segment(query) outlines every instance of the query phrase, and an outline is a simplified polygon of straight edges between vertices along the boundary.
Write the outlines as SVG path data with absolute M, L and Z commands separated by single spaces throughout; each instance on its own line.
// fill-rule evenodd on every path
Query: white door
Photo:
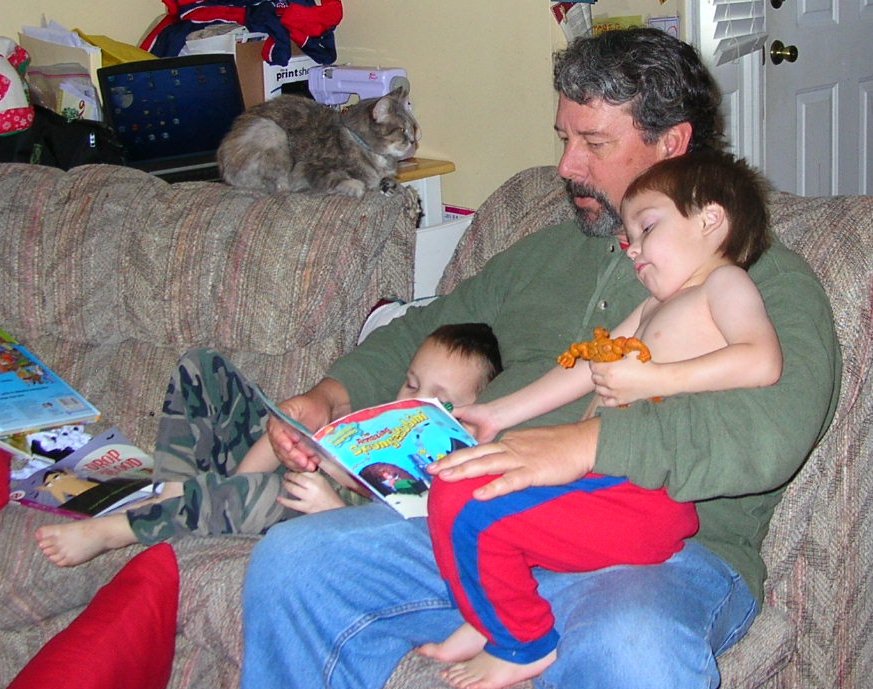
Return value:
M 779 189 L 807 196 L 843 194 L 873 194 L 873 0 L 767 0 L 767 43 L 764 49 L 764 169 L 768 177 Z M 782 62 L 775 65 L 770 54 L 776 41 L 783 43 Z

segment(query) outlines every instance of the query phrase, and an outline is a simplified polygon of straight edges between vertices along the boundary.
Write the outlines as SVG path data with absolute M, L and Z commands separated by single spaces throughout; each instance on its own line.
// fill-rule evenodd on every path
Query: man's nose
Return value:
M 569 141 L 565 146 L 564 150 L 558 165 L 558 173 L 563 179 L 583 181 L 587 181 L 589 176 L 588 156 L 584 148 Z

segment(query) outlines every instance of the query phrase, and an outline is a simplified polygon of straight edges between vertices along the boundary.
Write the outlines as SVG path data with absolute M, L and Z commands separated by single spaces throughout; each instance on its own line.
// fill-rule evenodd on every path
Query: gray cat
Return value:
M 237 118 L 218 149 L 217 160 L 223 181 L 231 185 L 270 192 L 295 191 L 313 191 L 359 197 L 367 190 L 379 189 L 387 194 L 393 193 L 397 184 L 394 179 L 398 161 L 414 155 L 419 134 L 417 123 L 409 110 L 406 88 L 398 88 L 384 97 L 363 100 L 339 112 L 302 96 L 282 95 L 251 108 Z

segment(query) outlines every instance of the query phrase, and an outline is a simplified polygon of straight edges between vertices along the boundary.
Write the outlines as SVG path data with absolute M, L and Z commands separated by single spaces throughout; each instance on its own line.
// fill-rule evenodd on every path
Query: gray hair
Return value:
M 724 148 L 722 119 L 719 112 L 720 90 L 693 47 L 658 29 L 638 28 L 607 31 L 593 38 L 577 38 L 563 51 L 556 53 L 554 61 L 554 85 L 557 91 L 574 102 L 585 105 L 594 100 L 601 100 L 611 105 L 630 104 L 630 112 L 646 143 L 653 143 L 671 127 L 684 122 L 692 124 L 692 135 L 689 151 Z

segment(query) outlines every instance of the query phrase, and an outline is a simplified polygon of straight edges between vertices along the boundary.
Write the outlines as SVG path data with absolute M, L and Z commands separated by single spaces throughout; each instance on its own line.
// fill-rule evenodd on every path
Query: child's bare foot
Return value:
M 457 662 L 471 659 L 483 650 L 487 638 L 469 624 L 465 622 L 441 643 L 427 643 L 416 649 L 419 654 L 444 662 Z
M 74 566 L 85 562 L 104 552 L 136 543 L 137 539 L 130 527 L 126 515 L 122 513 L 103 517 L 91 518 L 68 523 L 42 526 L 36 531 L 35 536 L 39 547 L 50 561 L 59 566 Z
M 529 664 L 518 664 L 503 660 L 482 651 L 470 660 L 454 665 L 442 673 L 449 684 L 457 689 L 501 689 L 531 678 L 538 676 L 556 660 L 556 650 L 542 658 Z

